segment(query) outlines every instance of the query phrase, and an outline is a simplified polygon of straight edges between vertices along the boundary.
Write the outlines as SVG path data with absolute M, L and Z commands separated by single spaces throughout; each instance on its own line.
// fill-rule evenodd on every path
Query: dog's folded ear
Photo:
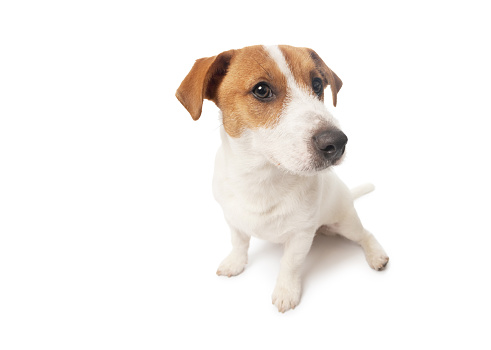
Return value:
M 335 107 L 337 103 L 337 95 L 343 84 L 340 78 L 329 68 L 315 51 L 309 49 L 310 56 L 314 61 L 317 67 L 321 72 L 324 78 L 324 83 L 330 85 L 332 94 L 333 104 Z
M 216 95 L 218 87 L 226 73 L 231 60 L 234 54 L 234 50 L 228 50 L 216 56 L 198 59 L 193 66 L 191 70 L 182 82 L 176 92 L 176 96 L 190 114 L 194 120 L 198 120 L 201 114 L 203 101 L 204 98 L 214 101 L 216 104 Z

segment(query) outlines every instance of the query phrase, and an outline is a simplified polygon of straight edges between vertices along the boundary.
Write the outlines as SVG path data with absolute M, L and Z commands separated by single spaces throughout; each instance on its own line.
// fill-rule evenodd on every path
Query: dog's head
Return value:
M 324 89 L 330 85 L 334 107 L 336 106 L 337 96 L 343 82 L 323 61 L 312 49 L 287 46 L 252 46 L 237 50 L 230 50 L 213 57 L 198 59 L 178 89 L 175 95 L 196 121 L 201 115 L 203 99 L 208 99 L 216 103 L 222 112 L 223 126 L 229 137 L 246 140 L 254 150 L 262 153 L 270 162 L 283 169 L 296 174 L 307 174 L 322 170 L 332 165 L 339 164 L 344 154 L 347 137 L 339 128 L 336 121 L 324 104 Z

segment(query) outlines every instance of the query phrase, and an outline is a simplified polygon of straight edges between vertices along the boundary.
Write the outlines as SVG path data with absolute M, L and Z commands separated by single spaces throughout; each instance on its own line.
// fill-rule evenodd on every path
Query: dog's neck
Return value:
M 230 186 L 229 190 L 234 192 L 235 198 L 240 201 L 242 211 L 258 214 L 271 213 L 273 209 L 286 213 L 297 207 L 291 203 L 299 203 L 304 199 L 305 193 L 316 192 L 320 182 L 320 178 L 316 176 L 301 176 L 286 172 L 272 163 L 252 145 L 253 139 L 244 134 L 239 138 L 234 138 L 228 135 L 222 126 L 221 130 L 223 163 L 224 168 L 220 170 L 222 176 L 226 177 Z

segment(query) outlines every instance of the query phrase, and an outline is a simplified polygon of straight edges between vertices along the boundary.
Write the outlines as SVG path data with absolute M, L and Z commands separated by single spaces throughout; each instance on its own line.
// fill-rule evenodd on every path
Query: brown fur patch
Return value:
M 280 45 L 279 47 L 284 56 L 287 63 L 298 85 L 307 91 L 312 91 L 312 94 L 315 94 L 312 90 L 312 80 L 317 77 L 323 80 L 324 88 L 327 87 L 327 81 L 324 81 L 323 77 L 320 71 L 318 71 L 315 64 L 306 48 L 300 48 L 284 45 Z M 324 93 L 320 96 L 323 100 Z
M 286 78 L 281 72 L 275 61 L 271 58 L 262 46 L 250 46 L 242 49 L 226 51 L 216 56 L 197 60 L 190 72 L 183 81 L 177 91 L 176 96 L 196 121 L 200 117 L 204 98 L 211 100 L 222 110 L 224 130 L 232 137 L 239 137 L 245 129 L 255 129 L 261 127 L 273 127 L 279 119 L 287 94 L 287 85 Z M 283 45 L 280 48 L 298 84 L 309 91 L 312 91 L 312 80 L 317 77 L 323 80 L 324 88 L 331 84 L 333 104 L 336 105 L 337 93 L 342 85 L 341 81 L 313 50 Z M 268 84 L 273 91 L 273 98 L 266 102 L 256 98 L 252 92 L 254 87 L 261 82 Z M 319 96 L 323 100 L 324 94 Z
M 312 89 L 312 81 L 315 77 L 322 79 L 325 88 L 330 84 L 333 100 L 333 105 L 336 106 L 337 102 L 337 94 L 342 85 L 342 81 L 323 61 L 313 50 L 306 48 L 300 48 L 284 45 L 280 45 L 279 47 L 283 54 L 298 84 L 303 87 L 310 90 Z M 324 93 L 319 97 L 324 101 Z
M 324 78 L 329 84 L 331 86 L 331 90 L 333 102 L 333 105 L 336 106 L 337 102 L 337 95 L 343 84 L 340 78 L 329 68 L 315 51 L 311 49 L 307 49 L 311 57 L 314 61 L 318 70 L 320 71 Z
M 222 111 L 224 128 L 231 137 L 238 137 L 245 128 L 254 129 L 260 127 L 266 127 L 274 125 L 280 116 L 286 94 L 286 79 L 273 60 L 269 56 L 262 46 L 251 46 L 236 51 L 230 63 L 229 68 L 218 89 L 216 104 Z M 265 82 L 271 87 L 274 97 L 271 101 L 266 102 L 258 100 L 252 93 L 253 88 L 260 82 Z
M 202 109 L 203 98 L 214 100 L 216 92 L 221 81 L 226 74 L 230 60 L 233 56 L 234 50 L 230 50 L 213 57 L 203 58 L 197 60 L 190 71 L 181 84 L 176 92 L 176 97 L 188 111 L 194 120 L 199 119 Z

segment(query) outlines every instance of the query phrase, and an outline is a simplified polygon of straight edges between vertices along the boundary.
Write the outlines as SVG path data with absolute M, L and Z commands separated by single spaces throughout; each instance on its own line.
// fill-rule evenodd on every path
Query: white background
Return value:
M 433 349 L 437 348 L 486 349 L 491 348 L 490 225 L 490 85 L 489 14 L 484 1 L 340 1 L 263 1 L 240 2 L 130 1 L 2 1 L 0 13 L 0 349 L 279 349 Z M 361 249 L 340 238 L 316 239 L 301 303 L 295 310 L 280 315 L 270 301 L 283 249 L 270 243 L 252 240 L 248 267 L 242 275 L 231 279 L 215 276 L 216 267 L 230 249 L 228 230 L 211 192 L 213 161 L 219 142 L 218 108 L 206 100 L 201 120 L 195 123 L 173 95 L 195 59 L 254 44 L 287 44 L 313 48 L 344 81 L 335 112 L 349 138 L 348 157 L 337 171 L 349 186 L 372 181 L 378 189 L 356 203 L 361 217 L 392 258 L 386 271 L 377 273 L 367 266 Z

